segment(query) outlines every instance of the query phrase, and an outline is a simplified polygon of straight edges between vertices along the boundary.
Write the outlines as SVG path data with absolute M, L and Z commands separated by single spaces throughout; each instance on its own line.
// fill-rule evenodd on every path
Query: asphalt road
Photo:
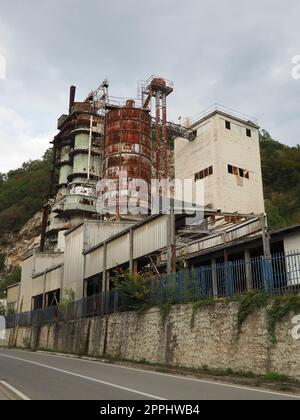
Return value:
M 300 399 L 294 396 L 272 392 L 260 389 L 255 389 L 239 386 L 188 378 L 115 365 L 41 353 L 34 353 L 18 350 L 0 349 L 0 382 L 8 384 L 19 392 L 22 398 L 26 397 L 33 400 L 151 400 L 269 400 L 281 400 Z

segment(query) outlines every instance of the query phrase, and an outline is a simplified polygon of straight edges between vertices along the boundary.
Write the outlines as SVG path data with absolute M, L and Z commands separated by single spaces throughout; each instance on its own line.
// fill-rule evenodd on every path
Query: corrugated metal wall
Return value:
M 34 274 L 38 274 L 43 272 L 62 263 L 63 263 L 64 255 L 63 253 L 36 253 L 34 259 Z
M 76 295 L 76 299 L 81 299 L 83 296 L 83 257 L 82 253 L 83 249 L 83 245 L 84 225 L 82 224 L 66 236 L 65 248 L 64 271 L 63 285 L 63 289 L 72 289 Z
M 122 235 L 122 236 L 107 244 L 107 269 L 110 269 L 124 263 L 128 262 L 130 258 L 130 236 L 128 232 L 126 235 Z
M 23 312 L 32 310 L 31 309 L 32 284 L 32 277 L 34 260 L 34 256 L 31 256 L 22 262 L 22 273 L 21 277 L 20 296 L 20 305 L 19 309 Z
M 104 248 L 103 247 L 99 247 L 92 252 L 88 254 L 85 255 L 85 269 L 84 278 L 88 278 L 99 273 L 103 271 L 103 257 L 104 253 L 103 252 Z
M 168 217 L 169 216 L 165 215 L 155 219 L 150 222 L 140 226 L 134 232 L 133 244 L 134 250 L 133 255 L 134 259 L 138 258 L 142 256 L 161 249 L 167 246 L 167 225 Z
M 85 224 L 84 247 L 85 250 L 87 250 L 124 230 L 133 225 L 133 223 L 125 222 L 113 222 L 91 221 L 86 221 Z
M 138 226 L 137 228 L 133 229 L 133 258 L 136 259 L 140 257 L 162 249 L 167 246 L 167 230 L 168 216 L 164 215 L 153 220 L 146 224 Z M 106 268 L 107 270 L 130 261 L 130 233 L 128 232 L 107 243 L 107 253 Z M 85 270 L 84 277 L 87 278 L 103 271 L 103 253 L 104 245 L 96 248 L 85 255 Z M 111 232 L 109 226 L 108 229 L 104 234 Z M 114 228 L 118 229 L 117 224 Z
M 32 285 L 32 296 L 36 296 L 42 294 L 43 294 L 44 288 L 44 278 L 45 274 L 42 274 L 38 276 L 31 279 Z
M 54 269 L 41 274 L 33 278 L 32 279 L 32 296 L 36 296 L 44 293 L 44 284 L 45 286 L 45 293 L 56 290 L 61 288 L 62 282 L 63 270 L 63 266 L 59 266 Z
M 19 297 L 19 290 L 20 286 L 18 285 L 8 288 L 7 293 L 7 303 L 9 306 L 9 304 L 17 302 Z
M 46 289 L 46 293 L 50 291 L 53 291 L 61 288 L 63 275 L 63 266 L 62 266 L 57 267 L 57 268 L 46 273 L 46 283 L 45 281 Z

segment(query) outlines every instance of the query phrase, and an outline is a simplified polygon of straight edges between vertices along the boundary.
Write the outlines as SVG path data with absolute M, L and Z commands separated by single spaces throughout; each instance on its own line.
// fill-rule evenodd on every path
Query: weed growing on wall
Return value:
M 278 323 L 282 321 L 291 313 L 300 313 L 300 295 L 286 295 L 284 296 L 280 296 L 273 298 L 271 306 L 267 309 L 268 329 L 269 336 L 272 344 L 276 344 L 277 340 L 276 335 L 276 327 Z
M 252 291 L 248 293 L 237 298 L 237 301 L 239 305 L 237 319 L 237 332 L 239 337 L 241 332 L 242 326 L 249 316 L 256 312 L 260 309 L 267 306 L 269 297 L 264 292 L 260 291 Z
M 161 320 L 162 325 L 164 325 L 170 313 L 172 307 L 172 303 L 171 302 L 167 302 L 163 304 L 158 308 L 160 308 Z

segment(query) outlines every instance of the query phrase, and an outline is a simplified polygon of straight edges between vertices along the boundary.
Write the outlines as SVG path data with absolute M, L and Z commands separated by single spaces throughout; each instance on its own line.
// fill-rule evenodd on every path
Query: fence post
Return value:
M 244 254 L 245 262 L 245 273 L 246 277 L 247 291 L 249 291 L 253 289 L 253 285 L 252 270 L 251 257 L 250 252 L 249 250 L 245 250 Z
M 213 296 L 214 298 L 218 298 L 218 290 L 217 277 L 217 273 L 216 258 L 213 258 L 212 261 L 211 265 L 212 275 L 212 280 L 213 292 Z
M 271 294 L 273 290 L 274 286 L 273 281 L 273 277 L 272 260 L 270 259 L 266 259 L 263 257 L 261 257 L 261 270 L 264 288 L 264 289 L 267 294 Z
M 232 297 L 234 294 L 234 288 L 233 269 L 233 265 L 232 261 L 230 261 L 225 264 L 226 276 L 226 286 L 225 284 L 226 290 L 226 295 L 230 297 Z

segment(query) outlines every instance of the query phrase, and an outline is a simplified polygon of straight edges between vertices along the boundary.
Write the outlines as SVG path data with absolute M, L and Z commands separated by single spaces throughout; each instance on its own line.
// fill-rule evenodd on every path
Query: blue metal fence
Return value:
M 6 317 L 8 327 L 48 323 L 48 322 L 73 320 L 125 311 L 138 309 L 143 305 L 160 305 L 167 302 L 171 304 L 192 302 L 209 298 L 230 298 L 245 293 L 250 290 L 261 290 L 270 295 L 300 292 L 300 255 L 299 250 L 286 255 L 280 254 L 274 254 L 269 260 L 262 257 L 253 258 L 248 263 L 244 260 L 231 261 L 206 266 L 196 267 L 169 275 L 162 275 L 149 279 L 148 288 L 149 292 L 147 297 L 142 300 L 133 294 L 130 297 L 130 289 L 124 294 L 114 290 L 67 304 L 62 303 L 57 307 L 53 307 L 17 314 L 13 314 Z

